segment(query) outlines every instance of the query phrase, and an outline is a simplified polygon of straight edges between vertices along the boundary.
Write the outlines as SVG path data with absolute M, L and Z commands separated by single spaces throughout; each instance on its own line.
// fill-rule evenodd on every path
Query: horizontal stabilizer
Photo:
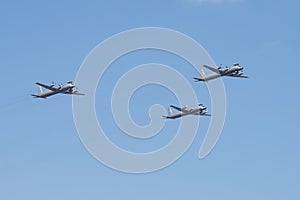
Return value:
M 31 96 L 33 96 L 35 98 L 41 98 L 46 99 L 46 97 L 40 96 L 35 94 L 31 94 Z
M 35 94 L 32 94 L 30 95 L 36 98 L 37 98 L 41 97 Z
M 194 81 L 197 82 L 202 81 L 206 81 L 204 79 L 200 78 L 194 78 Z

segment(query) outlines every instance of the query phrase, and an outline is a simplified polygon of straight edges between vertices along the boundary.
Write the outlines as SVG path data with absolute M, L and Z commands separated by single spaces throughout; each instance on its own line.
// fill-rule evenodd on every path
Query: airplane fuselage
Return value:
M 165 118 L 170 119 L 174 119 L 182 117 L 188 115 L 201 115 L 205 113 L 206 112 L 202 112 L 207 108 L 198 107 L 200 108 L 194 109 L 189 110 L 191 111 L 184 112 L 180 112 L 168 115 L 169 116 L 165 116 Z
M 243 69 L 242 67 L 238 66 L 234 66 L 234 67 L 223 70 L 225 71 L 221 71 L 218 73 L 214 73 L 206 75 L 203 78 L 204 81 L 207 81 L 218 78 L 222 76 L 226 76 L 237 73 Z
M 60 87 L 56 90 L 52 91 L 53 90 L 48 90 L 38 95 L 35 95 L 35 97 L 40 98 L 46 98 L 50 96 L 52 96 L 59 93 L 65 93 L 69 90 L 71 90 L 76 86 L 74 85 L 69 83 L 65 85 Z

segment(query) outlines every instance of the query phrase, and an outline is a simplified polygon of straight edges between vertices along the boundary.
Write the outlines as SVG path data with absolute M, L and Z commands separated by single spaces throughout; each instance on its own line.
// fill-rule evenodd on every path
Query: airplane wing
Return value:
M 187 112 L 188 111 L 184 108 L 180 108 L 176 106 L 172 105 L 169 106 L 179 111 L 183 112 Z
M 170 107 L 175 109 L 179 111 L 182 111 L 182 108 L 177 107 L 173 105 L 170 105 Z
M 36 82 L 36 84 L 49 90 L 53 91 L 57 91 L 57 87 L 56 89 L 54 86 L 42 84 L 43 83 Z
M 219 74 L 220 73 L 218 69 L 205 65 L 202 66 L 214 72 Z
M 250 78 L 247 76 L 240 75 L 232 74 L 230 75 L 225 75 L 228 76 L 241 78 Z

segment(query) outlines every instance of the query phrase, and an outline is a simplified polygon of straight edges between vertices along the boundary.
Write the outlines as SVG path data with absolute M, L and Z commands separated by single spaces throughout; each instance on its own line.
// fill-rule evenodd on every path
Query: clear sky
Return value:
M 0 199 L 160 199 L 207 199 L 212 200 L 225 199 L 264 200 L 299 199 L 300 137 L 298 132 L 300 95 L 298 87 L 300 68 L 298 55 L 300 51 L 299 3 L 295 1 L 247 0 L 212 0 L 94 1 L 2 1 L 0 8 L 0 60 L 1 74 L 0 125 Z M 92 49 L 102 41 L 115 34 L 129 29 L 149 26 L 170 28 L 181 32 L 193 38 L 205 48 L 217 64 L 230 65 L 234 62 L 239 62 L 250 79 L 238 79 L 223 78 L 227 96 L 227 116 L 221 138 L 209 156 L 202 160 L 198 160 L 198 152 L 210 119 L 203 119 L 195 141 L 184 155 L 172 165 L 162 170 L 152 173 L 136 175 L 118 172 L 107 167 L 96 160 L 86 151 L 79 138 L 73 121 L 71 97 L 60 95 L 44 100 L 31 98 L 30 94 L 37 92 L 36 81 L 47 83 L 54 81 L 60 83 L 75 79 L 76 73 L 84 59 Z M 101 90 L 110 91 L 117 78 L 107 72 L 106 82 L 98 86 L 96 107 L 99 121 L 103 123 L 107 132 L 116 134 L 107 135 L 117 144 L 132 151 L 146 151 L 155 149 L 167 143 L 172 137 L 167 130 L 178 126 L 180 120 L 167 122 L 167 128 L 153 141 L 134 141 L 118 132 L 111 118 L 107 96 L 101 97 Z M 175 98 L 162 88 L 151 86 L 140 89 L 134 94 L 131 104 L 132 117 L 139 124 L 148 124 L 147 112 L 152 103 L 160 103 L 166 108 L 171 103 L 177 103 Z M 187 66 L 181 73 L 192 77 L 198 75 L 182 59 L 164 53 L 148 50 L 131 55 L 116 62 L 128 67 L 150 62 L 157 62 L 176 67 Z M 205 86 L 196 85 L 191 82 L 198 89 L 203 103 L 209 106 L 209 100 Z

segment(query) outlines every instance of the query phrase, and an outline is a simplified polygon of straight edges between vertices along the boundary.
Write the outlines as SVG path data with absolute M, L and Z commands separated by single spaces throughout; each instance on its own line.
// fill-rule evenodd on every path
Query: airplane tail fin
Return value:
M 42 87 L 40 85 L 38 88 L 38 94 L 39 96 L 43 94 Z
M 203 80 L 205 76 L 205 73 L 203 69 L 200 70 L 200 75 Z
M 168 115 L 166 116 L 161 116 L 165 119 L 171 116 L 172 114 L 172 110 L 169 106 L 168 111 Z
M 31 94 L 32 97 L 37 98 L 45 98 L 40 96 L 43 94 L 42 88 L 40 85 L 38 88 L 38 94 Z
M 200 71 L 200 78 L 194 78 L 195 83 L 196 82 L 201 81 L 205 81 L 205 74 L 202 68 Z
M 172 110 L 169 106 L 168 111 L 168 116 L 172 115 L 173 113 L 172 114 Z

